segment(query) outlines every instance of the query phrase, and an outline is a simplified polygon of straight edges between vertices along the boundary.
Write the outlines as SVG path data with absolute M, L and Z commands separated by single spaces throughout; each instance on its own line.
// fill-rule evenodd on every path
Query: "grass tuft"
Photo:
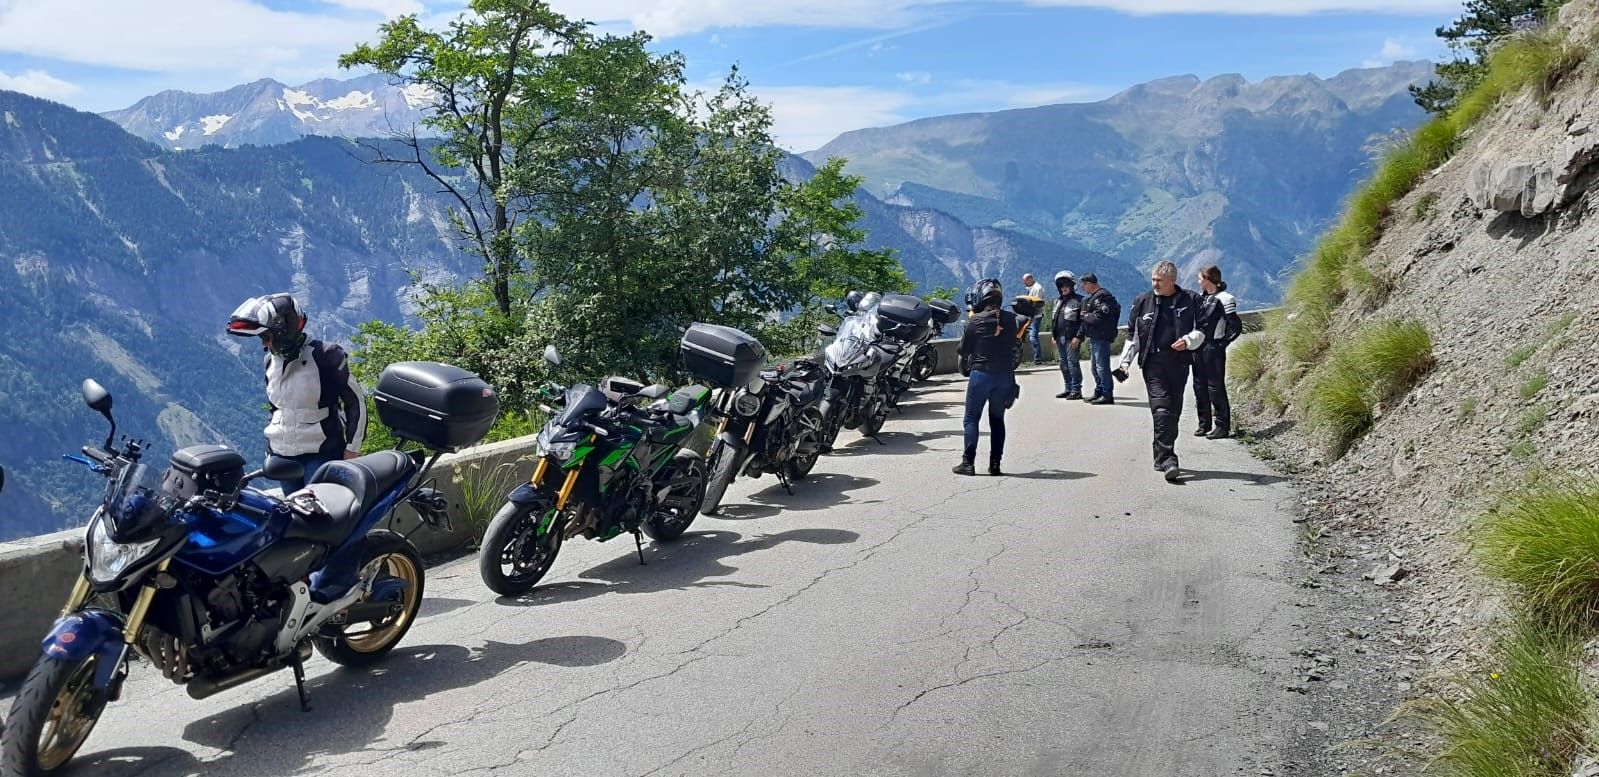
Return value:
M 1516 348 L 1509 352 L 1506 357 L 1506 365 L 1512 369 L 1520 367 L 1524 363 L 1537 351 L 1537 344 L 1528 344 Z
M 1527 379 L 1520 388 L 1520 394 L 1523 400 L 1531 400 L 1541 392 L 1547 385 L 1549 380 L 1549 376 L 1546 370 L 1541 370 Z
M 1479 404 L 1479 400 L 1474 397 L 1463 400 L 1456 415 L 1457 421 L 1466 421 L 1475 417 Z
M 1241 337 L 1228 348 L 1228 377 L 1237 379 L 1239 387 L 1247 387 L 1255 385 L 1265 373 L 1267 368 L 1267 352 L 1268 342 L 1262 334 L 1257 333 Z
M 1525 410 L 1522 415 L 1516 429 L 1518 437 L 1525 438 L 1534 434 L 1543 427 L 1548 418 L 1548 406 L 1540 403 Z
M 1412 209 L 1412 222 L 1419 222 L 1424 221 L 1431 217 L 1440 198 L 1440 194 L 1436 191 L 1423 193 L 1417 200 Z
M 1335 349 L 1311 379 L 1304 398 L 1308 428 L 1323 435 L 1333 456 L 1341 457 L 1373 424 L 1377 407 L 1411 389 L 1434 364 L 1430 334 L 1421 323 L 1413 321 L 1389 321 L 1366 327 Z
M 1571 324 L 1575 322 L 1579 314 L 1575 311 L 1568 311 L 1550 325 L 1548 333 L 1551 336 L 1559 335 L 1569 328 Z
M 1586 732 L 1595 723 L 1591 710 L 1592 694 L 1583 681 L 1575 664 L 1581 653 L 1581 642 L 1567 630 L 1523 621 L 1503 636 L 1478 670 L 1453 680 L 1456 692 L 1448 698 L 1433 697 L 1411 701 L 1401 708 L 1399 717 L 1422 723 L 1442 740 L 1425 772 L 1453 777 L 1505 777 L 1526 776 L 1567 777 L 1586 740 Z
M 1529 616 L 1542 622 L 1590 626 L 1599 625 L 1599 542 L 1599 485 L 1573 481 L 1536 484 L 1506 499 L 1483 519 L 1477 530 L 1475 549 L 1486 571 L 1507 583 L 1528 609 Z

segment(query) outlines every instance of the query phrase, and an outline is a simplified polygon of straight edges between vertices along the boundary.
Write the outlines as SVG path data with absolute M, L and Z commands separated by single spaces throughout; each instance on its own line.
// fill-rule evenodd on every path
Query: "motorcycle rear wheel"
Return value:
M 708 489 L 704 462 L 699 456 L 692 454 L 680 454 L 674 464 L 674 476 L 688 479 L 680 489 L 669 492 L 664 498 L 676 503 L 661 505 L 640 527 L 656 542 L 670 542 L 680 538 L 702 510 Z
M 76 661 L 63 661 L 40 657 L 28 675 L 5 722 L 2 765 L 4 777 L 49 777 L 60 772 L 74 756 L 88 738 L 104 710 L 106 699 L 94 687 L 94 678 L 100 659 L 96 653 Z
M 915 355 L 910 372 L 910 376 L 915 383 L 923 382 L 932 377 L 936 370 L 937 362 L 937 351 L 925 350 Z
M 348 625 L 338 637 L 312 637 L 312 643 L 318 653 L 337 664 L 350 667 L 368 666 L 380 660 L 394 649 L 413 625 L 423 599 L 425 580 L 424 566 L 419 553 L 411 543 L 406 542 L 394 549 L 370 551 L 362 560 L 361 569 L 379 564 L 375 582 L 389 578 L 397 579 L 405 583 L 399 612 L 391 614 L 380 621 Z
M 734 470 L 740 457 L 737 449 L 718 439 L 712 446 L 709 457 L 710 465 L 700 512 L 710 517 L 719 513 L 726 490 L 735 477 Z
M 543 514 L 535 509 L 538 505 L 507 502 L 490 522 L 480 549 L 480 576 L 491 590 L 503 596 L 518 596 L 530 592 L 552 566 L 564 539 L 564 528 L 559 521 L 540 537 L 538 530 Z

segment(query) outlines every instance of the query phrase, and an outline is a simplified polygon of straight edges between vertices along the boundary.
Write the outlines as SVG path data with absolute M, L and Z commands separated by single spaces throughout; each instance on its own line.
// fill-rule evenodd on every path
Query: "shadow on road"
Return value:
M 1026 479 L 1049 480 L 1076 480 L 1092 478 L 1098 476 L 1093 473 L 1049 469 L 1023 473 L 1006 472 L 1002 477 Z
M 308 769 L 316 758 L 364 751 L 383 752 L 370 746 L 383 735 L 397 705 L 419 701 L 437 693 L 478 685 L 522 664 L 539 663 L 563 667 L 588 667 L 616 661 L 627 652 L 624 642 L 592 636 L 562 636 L 516 645 L 491 641 L 474 649 L 449 644 L 399 648 L 383 663 L 368 670 L 336 670 L 308 681 L 313 710 L 303 714 L 287 670 L 256 682 L 282 682 L 284 689 L 255 703 L 237 706 L 186 726 L 183 739 L 225 753 L 219 758 L 203 762 L 187 751 L 169 747 L 122 748 L 82 754 L 64 774 L 103 777 L 191 777 L 233 768 L 238 774 L 289 775 Z M 416 740 L 393 750 L 425 750 L 445 745 L 442 740 Z
M 1258 473 L 1244 473 L 1224 471 L 1185 470 L 1185 476 L 1181 482 L 1196 482 L 1212 480 L 1230 480 L 1250 483 L 1256 485 L 1271 485 L 1286 482 L 1288 478 L 1270 474 Z
M 848 492 L 870 488 L 881 483 L 877 479 L 814 471 L 806 480 L 793 484 L 794 494 L 790 494 L 774 479 L 769 487 L 753 493 L 749 496 L 750 502 L 724 503 L 715 517 L 722 520 L 749 520 L 773 517 L 783 512 L 828 509 L 845 504 L 875 504 L 882 500 L 862 500 L 847 498 Z M 818 463 L 819 467 L 825 465 L 825 458 Z
M 910 456 L 925 453 L 930 449 L 924 443 L 928 441 L 961 436 L 960 419 L 950 419 L 953 427 L 944 430 L 913 432 L 890 431 L 880 433 L 878 437 L 882 444 L 869 438 L 861 438 L 844 446 L 837 447 L 830 455 L 842 457 L 884 455 Z
M 536 606 L 578 601 L 610 593 L 639 594 L 686 588 L 722 587 L 762 588 L 767 586 L 711 578 L 723 578 L 737 572 L 737 568 L 723 562 L 727 559 L 793 542 L 827 545 L 854 543 L 861 537 L 857 532 L 831 529 L 798 529 L 747 539 L 734 532 L 712 531 L 691 533 L 668 545 L 656 545 L 648 556 L 649 563 L 641 565 L 630 547 L 627 554 L 595 566 L 581 573 L 578 580 L 566 580 L 544 585 L 521 597 L 500 597 L 497 603 L 514 606 Z
M 419 618 L 431 617 L 447 613 L 455 610 L 474 605 L 478 603 L 472 600 L 449 598 L 434 598 L 424 597 L 423 601 L 418 614 Z

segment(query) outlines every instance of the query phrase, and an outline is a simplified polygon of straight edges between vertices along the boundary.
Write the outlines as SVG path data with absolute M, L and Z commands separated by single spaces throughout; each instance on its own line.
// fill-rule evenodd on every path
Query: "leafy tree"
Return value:
M 565 57 L 591 40 L 586 23 L 569 20 L 540 0 L 471 0 L 469 10 L 440 32 L 423 29 L 414 13 L 383 24 L 377 44 L 362 44 L 338 59 L 341 67 L 370 67 L 429 95 L 433 105 L 422 123 L 443 138 L 427 152 L 413 128 L 396 130 L 409 152 L 403 155 L 382 154 L 381 161 L 421 166 L 460 207 L 451 215 L 463 239 L 485 260 L 485 271 L 496 308 L 502 316 L 512 313 L 511 281 L 521 269 L 512 234 L 527 209 L 525 200 L 504 187 L 518 161 L 542 141 L 546 124 L 556 119 L 542 103 L 519 103 L 513 100 L 552 91 L 545 83 L 551 70 L 559 70 Z
M 1459 98 L 1480 82 L 1485 72 L 1487 55 L 1495 44 L 1520 30 L 1546 22 L 1566 0 L 1467 0 L 1464 15 L 1449 25 L 1437 28 L 1436 35 L 1447 43 L 1455 57 L 1452 61 L 1437 65 L 1434 80 L 1424 85 L 1412 85 L 1409 90 L 1419 106 L 1431 113 L 1444 113 L 1451 109 Z

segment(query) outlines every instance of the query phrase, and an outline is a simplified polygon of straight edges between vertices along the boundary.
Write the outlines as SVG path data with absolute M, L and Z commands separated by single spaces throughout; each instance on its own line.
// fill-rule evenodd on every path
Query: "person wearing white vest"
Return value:
M 1212 439 L 1225 439 L 1231 435 L 1230 401 L 1226 384 L 1226 351 L 1229 345 L 1242 334 L 1242 324 L 1237 312 L 1237 299 L 1228 292 L 1219 267 L 1210 264 L 1200 270 L 1198 278 L 1202 292 L 1201 319 L 1207 328 L 1206 342 L 1195 352 L 1193 366 L 1193 383 L 1199 422 L 1194 434 Z
M 308 338 L 304 331 L 307 319 L 292 296 L 280 293 L 248 299 L 235 310 L 226 329 L 230 335 L 260 338 L 265 354 L 263 362 L 270 419 L 264 431 L 268 454 L 291 459 L 304 465 L 303 477 L 279 482 L 285 494 L 302 489 L 322 465 L 334 460 L 354 458 L 360 453 L 366 426 L 365 394 L 350 373 L 347 354 L 340 346 Z

